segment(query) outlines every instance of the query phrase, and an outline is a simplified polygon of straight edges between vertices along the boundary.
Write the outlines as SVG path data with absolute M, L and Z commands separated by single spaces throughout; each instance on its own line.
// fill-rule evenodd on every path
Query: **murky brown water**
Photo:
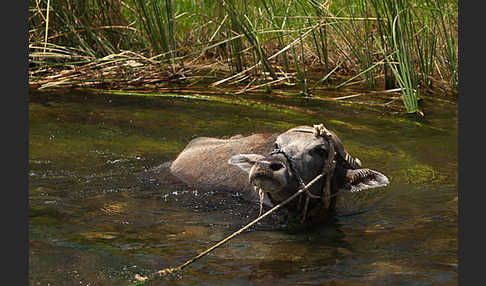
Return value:
M 428 103 L 426 120 L 418 122 L 406 118 L 383 114 L 358 107 L 345 107 L 327 102 L 298 99 L 268 99 L 269 103 L 283 105 L 278 107 L 252 104 L 235 104 L 191 99 L 88 94 L 71 91 L 47 94 L 30 94 L 29 198 L 30 202 L 29 243 L 29 279 L 31 285 L 131 285 L 136 274 L 147 275 L 160 269 L 177 265 L 196 255 L 253 219 L 258 209 L 236 198 L 182 191 L 178 188 L 141 184 L 134 174 L 173 159 L 192 138 L 199 136 L 226 136 L 266 131 L 280 132 L 296 125 L 323 123 L 340 136 L 349 152 L 359 158 L 364 166 L 381 171 L 391 179 L 390 187 L 359 194 L 342 196 L 338 206 L 339 214 L 334 223 L 309 230 L 272 228 L 265 224 L 241 235 L 185 269 L 181 275 L 153 280 L 147 285 L 457 285 L 458 276 L 457 269 L 457 107 L 440 101 Z M 363 210 L 367 211 L 354 215 L 349 214 Z

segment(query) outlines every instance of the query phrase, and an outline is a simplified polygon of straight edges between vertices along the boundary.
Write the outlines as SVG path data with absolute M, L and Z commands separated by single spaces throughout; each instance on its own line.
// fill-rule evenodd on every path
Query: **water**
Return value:
M 141 184 L 135 174 L 175 158 L 191 139 L 200 136 L 228 136 L 258 132 L 282 132 L 296 125 L 323 123 L 338 134 L 349 152 L 360 159 L 365 167 L 375 169 L 387 175 L 391 182 L 389 187 L 360 194 L 342 196 L 338 204 L 339 214 L 334 223 L 304 230 L 273 227 L 267 222 L 252 230 L 244 233 L 187 268 L 179 275 L 152 280 L 149 285 L 458 285 L 457 233 L 457 114 L 455 105 L 440 101 L 428 101 L 424 107 L 427 112 L 425 120 L 417 121 L 358 106 L 345 106 L 323 101 L 314 101 L 298 98 L 269 98 L 263 95 L 235 103 L 191 99 L 90 94 L 74 91 L 54 93 L 31 93 L 29 107 L 30 120 L 29 177 L 29 280 L 31 285 L 131 285 L 137 273 L 143 276 L 183 263 L 255 218 L 259 206 L 246 203 L 237 197 L 226 197 L 219 194 L 204 194 L 176 186 Z

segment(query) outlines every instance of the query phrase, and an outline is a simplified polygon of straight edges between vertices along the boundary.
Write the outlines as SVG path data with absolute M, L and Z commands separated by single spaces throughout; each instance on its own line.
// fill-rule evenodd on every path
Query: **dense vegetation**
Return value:
M 115 87 L 122 85 L 141 85 L 172 81 L 190 80 L 191 84 L 203 83 L 215 86 L 220 84 L 237 86 L 243 91 L 293 84 L 298 86 L 302 93 L 309 95 L 317 88 L 340 88 L 358 83 L 367 85 L 370 90 L 400 90 L 407 113 L 419 112 L 417 101 L 422 93 L 456 94 L 458 78 L 457 59 L 457 2 L 449 0 L 285 0 L 103 0 L 30 0 L 29 33 L 29 73 L 31 86 L 38 88 L 69 86 Z

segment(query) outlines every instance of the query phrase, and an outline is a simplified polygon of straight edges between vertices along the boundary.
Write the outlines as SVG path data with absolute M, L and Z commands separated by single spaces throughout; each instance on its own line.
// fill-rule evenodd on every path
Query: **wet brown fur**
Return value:
M 170 167 L 170 172 L 179 179 L 188 185 L 201 191 L 215 191 L 222 190 L 228 192 L 239 192 L 245 195 L 249 195 L 253 198 L 257 198 L 253 189 L 249 184 L 248 174 L 242 171 L 239 167 L 228 164 L 228 160 L 234 155 L 242 153 L 270 154 L 276 138 L 279 134 L 270 134 L 256 134 L 245 137 L 238 135 L 232 137 L 228 139 L 220 139 L 204 137 L 197 138 L 192 140 L 173 162 Z

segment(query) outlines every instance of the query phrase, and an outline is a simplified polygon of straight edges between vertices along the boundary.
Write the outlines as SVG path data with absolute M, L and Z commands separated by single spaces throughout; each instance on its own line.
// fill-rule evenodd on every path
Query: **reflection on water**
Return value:
M 292 109 L 274 108 L 269 112 L 264 105 L 245 105 L 171 98 L 159 98 L 85 94 L 69 90 L 69 94 L 30 94 L 29 199 L 30 203 L 29 278 L 32 285 L 127 285 L 134 281 L 135 274 L 147 275 L 160 269 L 177 265 L 196 255 L 253 219 L 258 214 L 258 206 L 247 203 L 237 196 L 223 196 L 219 194 L 205 194 L 175 186 L 140 183 L 135 175 L 174 158 L 192 138 L 199 136 L 227 136 L 257 132 L 280 132 L 297 125 L 323 123 L 340 136 L 349 152 L 359 158 L 365 166 L 381 171 L 391 179 L 390 187 L 340 197 L 339 214 L 334 223 L 309 229 L 276 228 L 269 220 L 241 235 L 184 270 L 182 276 L 161 279 L 148 284 L 198 285 L 457 285 L 457 122 L 455 106 L 431 104 L 425 120 L 420 122 L 362 109 L 306 100 L 291 99 Z M 289 104 L 285 99 L 271 99 L 273 104 Z

